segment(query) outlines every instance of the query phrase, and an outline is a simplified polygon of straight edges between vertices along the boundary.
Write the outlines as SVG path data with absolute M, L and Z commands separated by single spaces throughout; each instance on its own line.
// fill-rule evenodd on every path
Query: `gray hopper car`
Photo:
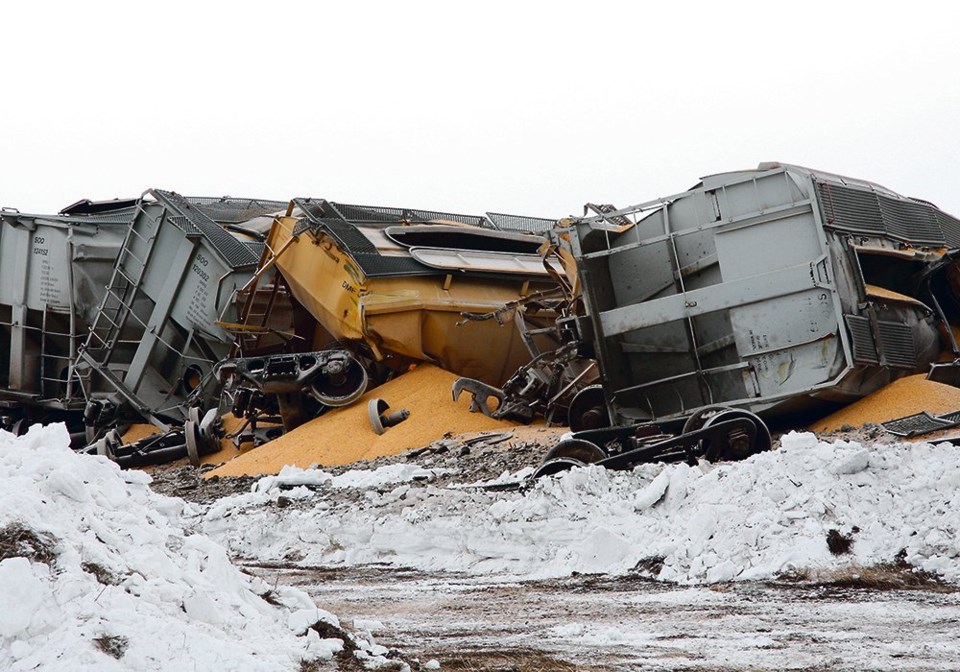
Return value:
M 926 202 L 901 196 L 876 184 L 790 165 L 761 164 L 758 169 L 710 176 L 688 191 L 620 210 L 607 206 L 589 206 L 583 218 L 573 220 L 571 242 L 583 290 L 586 317 L 579 322 L 582 338 L 592 345 L 602 373 L 604 398 L 613 421 L 621 424 L 682 415 L 710 405 L 736 406 L 773 417 L 822 410 L 826 404 L 852 401 L 903 375 L 924 371 L 945 351 L 959 352 L 948 324 L 959 314 L 956 290 L 960 276 L 954 259 L 960 251 L 960 221 Z
M 55 215 L 26 214 L 7 207 L 0 214 L 0 267 L 3 275 L 0 284 L 0 399 L 7 425 L 26 418 L 47 419 L 59 418 L 62 413 L 83 409 L 85 400 L 81 391 L 72 381 L 72 372 L 77 353 L 96 315 L 119 250 L 135 212 L 134 201 L 116 201 L 107 203 L 79 202 Z
M 183 423 L 189 406 L 209 406 L 216 397 L 218 383 L 212 373 L 215 363 L 228 356 L 235 338 L 217 323 L 236 322 L 236 295 L 254 275 L 262 256 L 264 232 L 269 229 L 273 214 L 286 210 L 286 202 L 240 199 L 198 199 L 156 189 L 146 192 L 136 205 L 136 212 L 122 245 L 94 321 L 78 357 L 77 376 L 90 402 L 86 424 L 107 426 L 116 416 L 147 419 L 162 428 Z
M 171 192 L 152 190 L 139 199 L 102 202 L 80 201 L 53 215 L 26 214 L 9 207 L 0 211 L 0 356 L 0 424 L 11 430 L 18 423 L 64 420 L 76 430 L 91 402 L 110 411 L 100 419 L 106 423 L 118 414 L 132 420 L 181 421 L 186 410 L 178 407 L 204 381 L 209 388 L 213 363 L 227 356 L 234 338 L 215 324 L 222 317 L 230 318 L 234 293 L 255 271 L 273 213 L 285 211 L 285 202 L 226 198 L 185 198 Z

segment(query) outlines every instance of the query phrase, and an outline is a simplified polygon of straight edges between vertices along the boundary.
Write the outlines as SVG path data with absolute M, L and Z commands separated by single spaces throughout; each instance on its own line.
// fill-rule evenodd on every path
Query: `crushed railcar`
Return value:
M 556 347 L 549 332 L 557 314 L 554 307 L 563 300 L 557 282 L 562 267 L 542 258 L 539 251 L 546 241 L 542 234 L 553 225 L 553 220 L 496 215 L 472 216 L 413 209 L 348 205 L 320 199 L 294 198 L 286 215 L 277 218 L 266 242 L 272 254 L 261 263 L 261 274 L 272 268 L 297 305 L 302 305 L 320 326 L 306 347 L 319 350 L 336 340 L 377 365 L 403 372 L 410 363 L 431 362 L 453 372 L 500 385 L 536 353 Z M 254 333 L 259 324 L 244 314 L 240 342 L 257 342 L 242 335 Z
M 579 339 L 590 345 L 601 369 L 602 396 L 612 423 L 627 424 L 682 415 L 713 405 L 735 406 L 769 417 L 790 417 L 853 401 L 904 375 L 926 371 L 938 360 L 953 360 L 960 354 L 951 326 L 960 315 L 960 267 L 960 221 L 927 202 L 902 196 L 876 184 L 791 165 L 767 163 L 757 169 L 711 175 L 690 190 L 622 209 L 589 206 L 583 217 L 572 219 L 567 237 L 576 263 L 585 309 L 576 323 Z

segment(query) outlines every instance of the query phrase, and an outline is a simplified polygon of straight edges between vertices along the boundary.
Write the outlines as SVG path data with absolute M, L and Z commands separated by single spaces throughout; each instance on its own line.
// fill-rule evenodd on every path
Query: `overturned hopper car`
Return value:
M 262 268 L 276 266 L 293 296 L 324 327 L 323 335 L 360 347 L 372 359 L 399 371 L 411 362 L 428 361 L 456 373 L 496 384 L 501 384 L 538 349 L 555 347 L 542 329 L 548 330 L 557 316 L 550 302 L 556 299 L 560 265 L 543 259 L 538 251 L 546 240 L 541 234 L 553 226 L 554 220 L 491 215 L 471 216 L 407 209 L 346 205 L 318 199 L 294 199 L 286 216 L 277 218 L 267 242 L 274 255 L 264 261 Z M 316 342 L 318 349 L 328 343 Z
M 958 318 L 960 221 L 926 202 L 899 195 L 876 184 L 791 165 L 761 164 L 758 169 L 709 176 L 689 191 L 618 210 L 603 206 L 572 222 L 571 242 L 587 311 L 578 323 L 581 338 L 591 345 L 600 365 L 606 409 L 617 424 L 681 415 L 709 405 L 735 406 L 771 416 L 802 414 L 859 398 L 901 376 L 926 370 L 939 358 L 954 359 L 959 351 L 949 324 Z
M 77 354 L 97 314 L 105 286 L 110 278 L 117 255 L 136 212 L 135 200 L 100 202 L 80 201 L 54 215 L 27 214 L 5 207 L 0 214 L 0 266 L 3 270 L 3 280 L 0 284 L 0 403 L 7 428 L 23 422 L 61 420 L 84 410 L 85 398 L 72 376 Z
M 185 198 L 173 192 L 152 189 L 136 201 L 134 215 L 118 253 L 87 337 L 78 354 L 75 374 L 88 401 L 85 420 L 93 435 L 116 420 L 145 418 L 161 428 L 182 424 L 191 406 L 209 406 L 219 393 L 213 366 L 228 355 L 235 337 L 219 325 L 220 321 L 236 322 L 236 293 L 252 278 L 263 252 L 265 233 L 277 212 L 285 209 L 286 203 L 248 199 Z

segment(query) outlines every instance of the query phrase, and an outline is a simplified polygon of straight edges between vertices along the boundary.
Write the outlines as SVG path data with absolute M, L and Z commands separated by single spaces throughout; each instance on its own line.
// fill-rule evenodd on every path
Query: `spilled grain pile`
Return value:
M 457 403 L 452 402 L 451 387 L 457 376 L 431 365 L 421 365 L 413 370 L 368 392 L 357 403 L 345 408 L 335 409 L 260 447 L 241 455 L 206 476 L 256 475 L 277 473 L 286 464 L 305 468 L 312 465 L 335 466 L 397 454 L 429 444 L 447 434 L 507 429 L 516 426 L 514 422 L 493 420 L 481 414 L 469 412 L 469 394 L 463 394 Z M 392 410 L 408 409 L 411 415 L 407 420 L 377 436 L 370 424 L 367 408 L 368 400 L 378 397 L 384 399 Z
M 123 444 L 133 443 L 149 436 L 153 436 L 161 433 L 161 430 L 152 424 L 144 423 L 135 423 L 130 425 L 122 435 L 121 440 Z
M 960 388 L 927 380 L 925 374 L 918 374 L 896 380 L 881 389 L 811 425 L 809 429 L 815 432 L 837 431 L 845 426 L 861 427 L 866 423 L 879 423 L 925 411 L 935 415 L 960 410 Z
M 252 444 L 246 442 L 240 449 L 233 443 L 232 434 L 236 432 L 244 425 L 245 421 L 237 418 L 230 413 L 226 413 L 222 418 L 226 435 L 220 442 L 221 448 L 218 452 L 206 455 L 200 457 L 201 464 L 208 465 L 215 465 L 230 461 L 239 455 L 252 449 Z M 263 424 L 264 427 L 273 425 Z

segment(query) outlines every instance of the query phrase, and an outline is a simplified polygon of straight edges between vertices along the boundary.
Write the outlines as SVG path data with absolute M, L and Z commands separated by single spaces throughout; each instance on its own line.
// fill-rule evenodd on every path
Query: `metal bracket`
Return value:
M 462 391 L 467 391 L 472 395 L 470 407 L 470 412 L 481 412 L 488 417 L 494 418 L 495 411 L 505 403 L 505 396 L 502 390 L 475 379 L 465 378 L 460 378 L 453 383 L 452 389 L 453 401 L 457 401 Z M 496 399 L 498 403 L 496 408 L 491 408 L 489 402 L 490 398 Z

